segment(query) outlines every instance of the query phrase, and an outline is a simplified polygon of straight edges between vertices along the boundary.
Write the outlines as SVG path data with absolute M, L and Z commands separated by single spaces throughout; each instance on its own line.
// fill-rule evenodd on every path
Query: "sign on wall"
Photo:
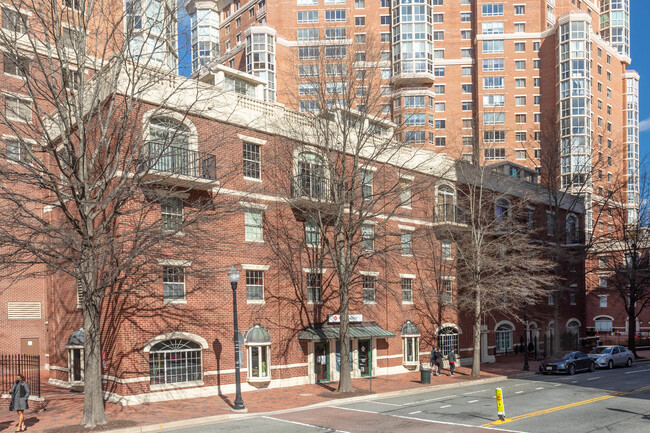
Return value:
M 363 321 L 362 314 L 349 314 L 348 316 L 350 324 L 351 323 L 357 322 L 361 322 Z M 329 323 L 340 323 L 340 315 L 336 314 L 334 315 L 329 315 L 328 320 Z

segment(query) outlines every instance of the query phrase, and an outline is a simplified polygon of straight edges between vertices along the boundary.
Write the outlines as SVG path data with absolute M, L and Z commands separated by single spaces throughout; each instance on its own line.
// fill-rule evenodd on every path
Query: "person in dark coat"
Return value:
M 443 368 L 443 353 L 440 351 L 436 351 L 435 360 L 436 366 L 437 364 L 437 369 L 436 376 L 439 376 Z
M 24 421 L 24 411 L 29 408 L 28 403 L 28 399 L 30 395 L 30 388 L 23 374 L 18 374 L 10 393 L 11 394 L 10 411 L 17 411 L 19 419 L 17 424 L 17 428 L 16 432 L 22 432 L 26 430 L 26 427 Z
M 436 356 L 436 352 L 437 352 L 435 347 L 433 347 L 431 352 L 430 355 L 430 365 L 432 369 L 433 369 L 435 361 Z
M 452 376 L 454 376 L 453 371 L 454 373 L 455 367 L 456 357 L 457 357 L 455 353 L 455 349 L 453 349 L 449 352 L 448 357 L 448 359 L 450 367 L 449 375 Z

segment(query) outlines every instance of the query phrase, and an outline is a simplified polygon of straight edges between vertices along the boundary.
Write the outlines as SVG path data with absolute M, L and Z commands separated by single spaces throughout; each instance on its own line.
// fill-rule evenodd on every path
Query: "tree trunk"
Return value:
M 481 348 L 481 310 L 480 297 L 477 293 L 475 301 L 474 310 L 473 341 L 473 358 L 471 376 L 474 377 L 480 377 Z
M 343 283 L 340 286 L 340 308 L 339 312 L 340 316 L 340 377 L 337 392 L 340 393 L 346 393 L 354 391 L 351 380 L 351 375 L 349 357 L 349 347 L 350 343 L 349 330 L 349 321 L 348 288 L 347 284 Z
M 84 332 L 85 336 L 84 351 L 85 356 L 84 361 L 84 410 L 81 424 L 87 428 L 92 428 L 98 425 L 103 425 L 107 423 L 105 412 L 102 383 L 101 346 L 101 339 L 99 313 L 100 309 L 99 305 L 101 301 L 96 296 L 90 296 L 91 302 L 84 302 Z M 84 290 L 85 296 L 87 296 L 88 290 Z
M 636 313 L 633 306 L 630 306 L 628 313 L 628 343 L 627 345 L 629 350 L 633 352 L 635 359 L 637 358 L 636 347 Z

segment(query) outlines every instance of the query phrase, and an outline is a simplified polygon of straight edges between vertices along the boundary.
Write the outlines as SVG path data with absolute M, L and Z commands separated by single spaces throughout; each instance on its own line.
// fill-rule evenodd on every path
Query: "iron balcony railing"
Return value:
M 291 189 L 291 194 L 292 198 L 306 198 L 316 200 L 328 201 L 332 200 L 332 193 L 331 184 L 329 180 L 323 176 L 308 174 L 300 174 L 292 178 Z
M 210 153 L 191 150 L 183 147 L 171 146 L 166 144 L 154 142 L 148 142 L 140 159 L 139 168 L 140 172 L 153 171 L 168 173 L 172 175 L 179 175 L 208 180 L 217 180 L 216 165 L 216 156 Z
M 466 220 L 465 217 L 465 213 L 457 206 L 444 204 L 442 205 L 436 205 L 434 208 L 434 223 L 444 223 L 461 224 L 465 224 Z

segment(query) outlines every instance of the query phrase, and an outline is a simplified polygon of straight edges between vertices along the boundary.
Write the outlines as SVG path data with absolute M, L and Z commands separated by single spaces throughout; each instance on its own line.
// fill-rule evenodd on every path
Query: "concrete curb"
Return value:
M 240 413 L 224 414 L 170 422 L 105 431 L 104 433 L 141 433 L 158 431 L 162 431 L 175 428 L 180 428 L 195 427 L 203 425 L 237 419 L 250 418 L 262 416 L 269 416 L 292 412 L 308 410 L 323 407 L 329 407 L 338 405 L 372 400 L 377 399 L 419 394 L 439 390 L 459 388 L 496 382 L 509 379 L 536 375 L 535 371 L 507 376 L 500 376 L 483 379 L 471 380 L 446 384 L 410 389 L 352 397 L 341 399 L 333 399 L 305 406 L 298 407 L 266 412 Z

